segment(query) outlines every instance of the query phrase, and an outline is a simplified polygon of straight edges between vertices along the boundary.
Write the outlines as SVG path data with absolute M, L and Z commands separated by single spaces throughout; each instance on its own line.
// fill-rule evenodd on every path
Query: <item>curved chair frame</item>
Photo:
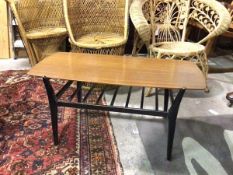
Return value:
M 13 0 L 6 0 L 9 4 L 17 22 L 19 30 L 20 35 L 25 47 L 29 57 L 30 62 L 32 66 L 36 64 L 46 56 L 58 51 L 59 51 L 61 45 L 67 36 L 67 31 L 65 25 L 62 8 L 62 1 L 48 1 L 46 0 L 42 2 L 37 0 L 19 0 L 21 1 Z

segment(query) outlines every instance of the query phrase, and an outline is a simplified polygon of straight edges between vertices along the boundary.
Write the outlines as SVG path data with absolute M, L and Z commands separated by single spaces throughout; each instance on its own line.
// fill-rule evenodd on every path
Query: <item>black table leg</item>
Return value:
M 183 89 L 179 91 L 178 94 L 175 99 L 174 102 L 171 107 L 168 113 L 168 135 L 167 152 L 167 160 L 171 160 L 172 149 L 173 145 L 174 136 L 175 132 L 176 122 L 178 112 L 181 101 L 185 92 L 185 90 Z
M 167 111 L 168 110 L 169 96 L 169 90 L 167 89 L 163 90 L 165 91 L 164 94 L 164 111 Z
M 47 93 L 49 102 L 50 109 L 51 115 L 52 126 L 53 134 L 54 144 L 57 145 L 58 145 L 59 141 L 58 143 L 58 112 L 57 99 L 52 86 L 48 78 L 44 77 L 43 80 Z
M 82 82 L 77 82 L 77 91 L 78 93 L 77 94 L 78 102 L 81 102 L 82 100 Z

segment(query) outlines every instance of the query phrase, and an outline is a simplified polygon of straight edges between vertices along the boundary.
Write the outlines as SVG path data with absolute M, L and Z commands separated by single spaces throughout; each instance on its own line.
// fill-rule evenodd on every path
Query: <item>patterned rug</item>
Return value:
M 9 71 L 5 72 L 0 72 L 0 174 L 6 175 L 15 174 L 21 175 L 28 174 L 54 174 L 61 175 L 65 174 L 76 175 L 118 175 L 122 174 L 122 170 L 119 159 L 108 113 L 97 111 L 89 111 L 83 110 L 81 111 L 69 108 L 63 108 L 59 109 L 59 138 L 60 142 L 59 146 L 53 146 L 51 124 L 49 108 L 48 107 L 47 98 L 42 80 L 28 75 L 23 71 Z M 97 98 L 98 91 L 91 95 L 91 101 Z M 52 82 L 57 90 L 60 86 L 61 82 Z M 73 88 L 70 88 L 68 93 L 72 92 Z

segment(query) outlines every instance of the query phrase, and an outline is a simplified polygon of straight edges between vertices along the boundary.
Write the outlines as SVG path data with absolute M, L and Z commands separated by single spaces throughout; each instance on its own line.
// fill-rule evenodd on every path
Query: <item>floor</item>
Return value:
M 149 124 L 151 119 L 150 116 L 124 115 L 117 113 L 111 113 L 114 131 L 117 141 L 122 163 L 125 171 L 125 174 L 132 175 L 162 174 L 166 174 L 166 167 L 162 167 L 161 173 L 159 170 L 153 171 L 152 167 L 150 160 L 147 155 L 151 155 L 153 152 L 153 148 L 145 151 L 144 145 L 147 144 L 142 142 L 142 137 L 138 127 L 141 125 L 144 125 L 144 127 L 154 127 Z M 206 117 L 211 116 L 222 116 L 222 115 L 233 118 L 233 108 L 229 108 L 227 105 L 227 101 L 225 98 L 226 93 L 233 90 L 233 76 L 232 72 L 227 74 L 210 74 L 208 82 L 210 90 L 210 93 L 206 93 L 202 91 L 187 91 L 181 105 L 178 117 L 180 119 L 191 119 L 198 118 L 202 116 Z M 139 90 L 135 89 L 129 105 L 133 106 L 139 106 L 139 102 L 140 94 Z M 116 100 L 116 105 L 124 105 L 125 100 L 127 96 L 127 89 L 121 89 L 121 94 Z M 146 99 L 146 108 L 153 108 L 154 104 L 154 96 Z M 146 142 L 150 142 L 151 137 L 157 138 L 149 133 L 146 134 L 148 135 L 144 135 Z M 109 92 L 106 96 L 107 101 L 110 102 L 111 97 L 112 93 Z M 166 152 L 161 156 L 161 161 L 166 159 Z M 165 146 L 161 151 L 166 150 Z M 150 121 L 146 124 L 145 120 Z M 160 129 L 156 131 L 161 132 Z
M 117 142 L 121 160 L 125 175 L 150 175 L 154 174 L 159 175 L 166 174 L 170 174 L 168 169 L 176 163 L 176 157 L 173 164 L 165 161 L 165 155 L 162 151 L 160 155 L 162 158 L 161 162 L 166 162 L 156 169 L 154 163 L 152 156 L 152 149 L 148 149 L 147 145 L 145 142 L 153 139 L 149 133 L 147 137 L 147 134 L 150 130 L 150 128 L 144 133 L 143 127 L 151 127 L 149 123 L 153 120 L 150 116 L 129 115 L 125 115 L 117 113 L 112 113 L 110 114 Z M 224 73 L 220 74 L 210 74 L 208 78 L 208 83 L 210 90 L 209 94 L 202 91 L 189 91 L 186 93 L 181 105 L 178 117 L 180 119 L 194 119 L 202 116 L 209 117 L 219 117 L 224 115 L 225 117 L 233 118 L 233 108 L 229 108 L 227 105 L 227 101 L 225 98 L 226 93 L 233 90 L 233 73 Z M 6 70 L 29 69 L 30 67 L 27 59 L 19 59 L 17 60 L 0 60 L 0 70 Z M 133 89 L 132 97 L 130 101 L 130 106 L 138 106 L 139 102 L 140 92 L 138 88 Z M 116 104 L 120 105 L 124 105 L 124 102 L 127 96 L 127 89 L 120 89 L 120 94 L 116 100 Z M 153 108 L 154 104 L 154 96 L 146 98 L 145 103 L 147 108 Z M 109 91 L 104 95 L 108 104 L 113 93 L 112 91 Z M 185 172 L 179 173 L 180 171 L 174 174 L 187 174 Z M 161 149 L 166 151 L 166 147 Z M 189 173 L 188 174 L 192 172 L 189 168 Z M 158 118 L 157 121 L 162 120 Z

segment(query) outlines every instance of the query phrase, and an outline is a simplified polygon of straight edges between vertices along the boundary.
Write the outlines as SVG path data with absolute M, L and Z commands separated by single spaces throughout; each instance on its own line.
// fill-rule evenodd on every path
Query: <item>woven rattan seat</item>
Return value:
M 56 37 L 62 35 L 66 35 L 67 33 L 67 29 L 64 27 L 57 27 L 55 28 L 48 28 L 38 29 L 32 30 L 26 33 L 27 38 L 30 39 L 42 39 L 46 37 Z
M 66 30 L 62 7 L 62 0 L 6 0 L 9 4 L 17 22 L 21 38 L 28 54 L 31 65 L 34 65 L 40 61 L 45 57 L 55 52 L 60 51 L 61 46 L 64 41 L 68 35 Z
M 94 32 L 96 33 L 92 33 L 84 35 L 81 36 L 76 39 L 76 45 L 79 47 L 90 48 L 94 49 L 99 48 L 115 47 L 122 46 L 126 41 L 123 35 L 122 35 L 115 33 L 106 33 L 108 32 L 103 33 L 99 32 Z
M 159 42 L 150 46 L 150 50 L 153 52 L 162 52 L 168 54 L 179 54 L 180 56 L 184 56 L 184 57 L 188 56 L 192 56 L 196 53 L 199 52 L 203 52 L 205 49 L 206 48 L 202 45 L 198 43 L 184 42 Z M 168 56 L 167 58 L 169 58 Z

